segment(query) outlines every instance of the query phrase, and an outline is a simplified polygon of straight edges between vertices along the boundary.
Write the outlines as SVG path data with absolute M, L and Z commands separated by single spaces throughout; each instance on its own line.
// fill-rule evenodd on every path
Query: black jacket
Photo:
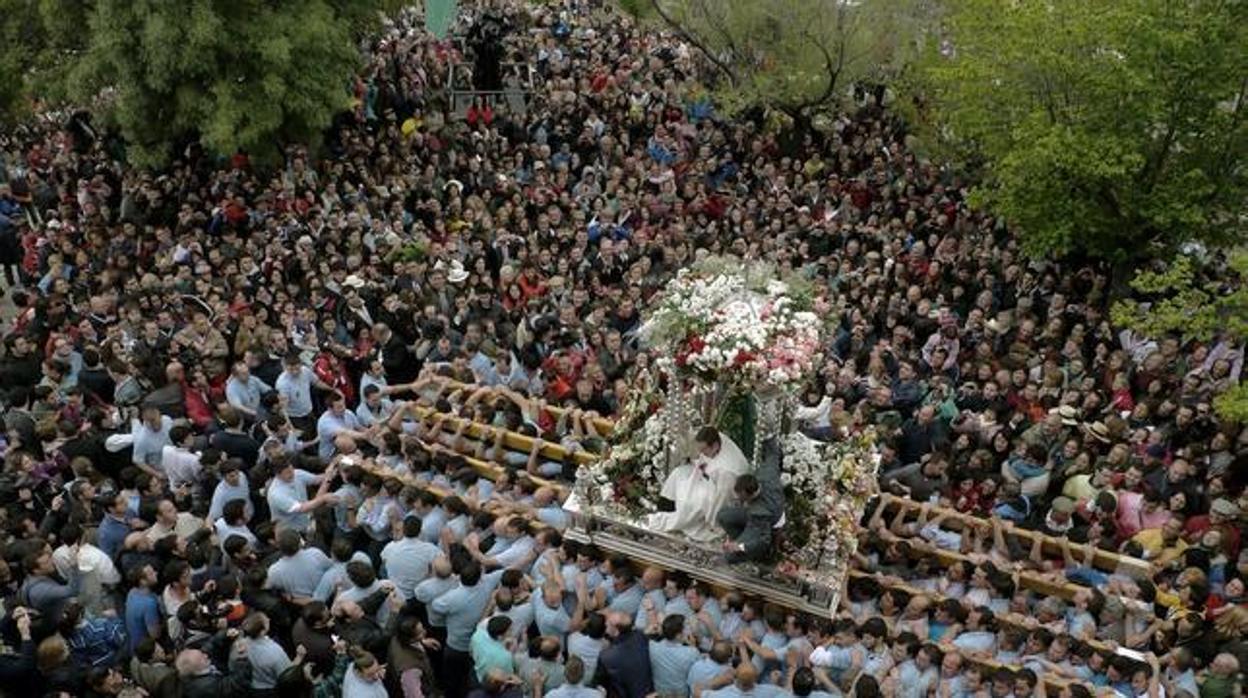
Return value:
M 210 673 L 191 677 L 179 677 L 179 695 L 185 698 L 231 698 L 232 696 L 247 695 L 250 689 L 251 673 L 251 666 L 245 657 L 232 659 L 229 672 L 224 674 L 214 671 Z
M 649 652 L 649 640 L 641 631 L 634 629 L 618 638 L 607 648 L 602 651 L 598 663 L 598 685 L 605 687 L 609 698 L 643 698 L 653 691 L 653 685 Z

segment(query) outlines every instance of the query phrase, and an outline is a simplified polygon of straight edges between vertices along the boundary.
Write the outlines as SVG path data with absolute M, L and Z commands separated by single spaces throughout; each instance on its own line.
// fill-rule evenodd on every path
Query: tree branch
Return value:
M 735 87 L 738 81 L 735 72 L 712 52 L 688 30 L 662 8 L 660 0 L 650 0 L 652 7 L 658 16 L 684 40 L 691 44 L 725 75 L 731 85 Z
M 807 32 L 802 33 L 809 39 L 823 55 L 828 75 L 828 79 L 823 91 L 818 97 L 800 102 L 791 108 L 798 112 L 829 102 L 835 92 L 844 60 L 844 41 L 841 42 L 838 52 L 839 60 L 835 60 L 826 46 L 815 37 Z
M 726 28 L 722 22 L 718 21 L 714 12 L 704 10 L 703 14 L 705 15 L 708 26 L 717 33 L 731 55 L 734 63 L 739 63 L 743 62 L 743 55 L 737 46 L 736 40 Z M 716 6 L 723 0 L 711 0 L 710 4 L 711 8 Z

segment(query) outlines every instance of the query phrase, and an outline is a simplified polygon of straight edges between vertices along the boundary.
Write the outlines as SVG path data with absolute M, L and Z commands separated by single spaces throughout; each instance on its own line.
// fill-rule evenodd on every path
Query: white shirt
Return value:
M 225 518 L 219 518 L 213 525 L 222 552 L 225 552 L 224 546 L 225 542 L 232 536 L 236 535 L 244 538 L 253 546 L 258 545 L 258 540 L 255 535 L 251 532 L 247 526 L 232 526 L 226 523 Z
M 183 484 L 194 485 L 198 478 L 202 468 L 199 455 L 182 447 L 173 445 L 165 445 L 161 451 L 161 468 L 169 480 L 170 487 L 175 490 Z
M 132 427 L 133 445 L 132 459 L 135 464 L 145 464 L 151 466 L 159 465 L 162 447 L 169 443 L 169 432 L 173 425 L 173 419 L 166 415 L 161 415 L 161 427 L 159 431 L 155 431 L 139 420 L 132 420 Z
M 121 581 L 121 576 L 112 560 L 101 550 L 95 546 L 87 543 L 80 543 L 78 547 L 77 568 L 79 572 L 86 573 L 94 572 L 99 575 L 100 582 L 105 585 L 115 585 Z M 53 563 L 61 577 L 65 579 L 71 579 L 75 557 L 74 552 L 69 546 L 61 545 L 52 554 Z

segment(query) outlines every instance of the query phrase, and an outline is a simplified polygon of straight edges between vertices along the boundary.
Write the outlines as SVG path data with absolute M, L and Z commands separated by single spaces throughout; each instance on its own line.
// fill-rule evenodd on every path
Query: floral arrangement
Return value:
M 879 460 L 873 429 L 828 442 L 817 441 L 795 431 L 782 437 L 783 457 L 781 480 L 785 487 L 788 506 L 783 543 L 783 555 L 799 567 L 845 566 L 856 551 L 858 525 L 868 502 L 878 491 L 877 469 Z
M 818 362 L 822 349 L 823 322 L 813 311 L 813 295 L 808 281 L 795 273 L 779 280 L 773 267 L 758 262 L 746 268 L 734 260 L 711 258 L 681 272 L 666 286 L 639 335 L 660 357 L 660 366 L 678 378 L 694 378 L 723 385 L 746 387 L 756 392 L 792 392 L 800 388 Z

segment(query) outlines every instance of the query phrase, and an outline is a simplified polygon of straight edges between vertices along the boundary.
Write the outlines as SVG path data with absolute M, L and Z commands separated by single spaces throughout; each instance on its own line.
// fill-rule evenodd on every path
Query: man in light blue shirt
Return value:
M 632 618 L 636 618 L 641 608 L 643 598 L 645 591 L 635 580 L 635 575 L 630 568 L 621 566 L 618 570 L 613 568 L 611 579 L 603 582 L 609 584 L 608 595 L 610 599 L 607 610 L 623 613 Z
M 312 600 L 318 583 L 324 573 L 332 564 L 329 558 L 317 548 L 303 547 L 303 540 L 299 533 L 291 529 L 286 529 L 279 532 L 277 541 L 282 557 L 271 565 L 268 571 L 266 587 L 281 592 L 291 599 Z
M 434 599 L 431 605 L 432 610 L 445 615 L 447 631 L 447 648 L 466 654 L 469 650 L 470 638 L 501 575 L 482 575 L 480 566 L 473 562 L 466 562 L 461 570 L 459 585 Z
M 367 428 L 377 424 L 385 424 L 393 414 L 396 408 L 395 404 L 389 399 L 383 396 L 381 388 L 375 385 L 368 385 L 363 390 L 363 398 L 355 410 L 355 415 L 362 427 Z
M 386 544 L 381 553 L 386 578 L 394 582 L 397 590 L 405 601 L 414 595 L 416 586 L 429 576 L 432 563 L 440 553 L 440 549 L 435 545 L 420 539 L 422 521 L 418 518 L 408 518 L 403 521 L 403 539 Z
M 441 531 L 447 519 L 446 511 L 438 502 L 438 498 L 428 490 L 421 490 L 417 495 L 414 507 L 408 512 L 407 517 L 418 517 L 421 522 L 421 530 L 420 539 L 433 544 L 439 544 Z
M 810 653 L 809 662 L 813 666 L 825 669 L 832 681 L 839 682 L 852 669 L 862 667 L 864 654 L 863 649 L 857 645 L 856 627 L 852 620 L 843 618 L 833 622 L 831 628 L 831 642 L 817 647 Z
M 668 585 L 665 573 L 661 570 L 651 567 L 643 571 L 640 585 L 644 592 L 640 605 L 635 614 L 634 621 L 634 626 L 647 632 L 652 628 L 657 628 L 665 614 L 668 598 L 666 592 Z M 675 593 L 675 587 L 673 582 L 673 593 Z
M 585 664 L 579 656 L 570 656 L 564 664 L 564 683 L 546 693 L 544 698 L 603 698 L 605 692 L 600 688 L 592 688 L 585 686 L 587 672 Z
M 508 638 L 519 645 L 524 639 L 529 628 L 533 625 L 535 616 L 533 601 L 528 598 L 520 603 L 515 603 L 515 598 L 511 589 L 505 587 L 497 590 L 494 595 L 496 614 L 507 616 L 512 622 L 511 628 L 508 632 Z
M 790 695 L 783 688 L 774 685 L 760 684 L 758 672 L 752 663 L 744 662 L 736 668 L 734 682 L 720 689 L 702 692 L 702 698 L 786 698 Z
M 290 353 L 284 359 L 284 370 L 275 382 L 275 389 L 286 401 L 285 413 L 293 420 L 308 420 L 313 410 L 312 389 L 319 384 L 323 386 L 312 370 L 303 364 L 301 359 L 297 353 Z
M 225 504 L 233 499 L 242 499 L 245 503 L 245 514 L 248 521 L 254 514 L 254 506 L 251 502 L 249 484 L 247 478 L 241 471 L 241 462 L 237 459 L 227 459 L 220 468 L 222 478 L 214 489 L 207 518 L 210 522 L 214 522 L 221 517 Z
M 745 601 L 741 593 L 733 591 L 725 596 L 725 604 L 728 608 L 723 614 L 720 625 L 720 635 L 724 637 L 737 638 L 742 630 L 748 630 L 751 637 L 756 640 L 761 638 L 766 631 L 766 626 L 758 617 L 758 610 L 755 603 Z
M 468 561 L 461 567 L 459 585 L 434 599 L 429 607 L 432 612 L 442 614 L 445 618 L 447 633 L 443 656 L 447 686 L 444 687 L 450 695 L 461 695 L 466 686 L 469 673 L 472 669 L 472 660 L 469 653 L 472 634 L 481 618 L 490 596 L 501 577 L 501 572 L 484 576 L 479 565 L 474 561 Z
M 336 438 L 341 435 L 346 435 L 358 440 L 364 440 L 368 437 L 355 414 L 347 410 L 345 398 L 340 393 L 334 393 L 330 399 L 328 408 L 319 418 L 317 422 L 318 446 L 318 454 L 322 459 L 327 460 L 333 456 L 336 446 Z
M 709 650 L 722 621 L 722 615 L 719 603 L 709 588 L 703 583 L 693 583 L 685 592 L 685 601 L 691 613 L 688 617 L 687 628 L 692 636 L 697 638 L 699 648 L 705 651 Z
M 690 670 L 701 654 L 695 647 L 683 643 L 682 638 L 685 632 L 685 616 L 677 614 L 665 616 L 661 624 L 662 640 L 651 640 L 649 644 L 649 655 L 654 688 L 660 698 L 685 698 L 688 694 L 687 681 Z
M 236 499 L 227 502 L 224 508 L 222 517 L 216 520 L 213 526 L 217 539 L 220 543 L 223 553 L 225 542 L 232 536 L 239 536 L 246 540 L 254 547 L 260 542 L 247 526 L 246 510 L 244 500 Z
M 477 561 L 486 569 L 528 569 L 538 553 L 534 550 L 535 542 L 529 531 L 528 521 L 521 516 L 514 516 L 499 520 L 495 527 L 496 534 L 494 544 L 489 550 L 483 553 L 478 549 L 476 536 L 469 536 L 465 541 L 465 546 Z
M 772 669 L 783 670 L 784 657 L 782 653 L 788 644 L 789 639 L 785 631 L 786 617 L 782 610 L 769 607 L 766 612 L 765 619 L 767 630 L 758 642 L 746 637 L 744 641 L 752 655 L 752 662 L 760 677 L 767 677 Z
M 240 628 L 247 640 L 247 657 L 251 667 L 251 688 L 255 691 L 272 691 L 276 688 L 278 679 L 283 672 L 293 664 L 283 648 L 269 637 L 269 620 L 265 614 L 257 612 L 247 617 Z
M 563 591 L 559 581 L 548 580 L 542 588 L 540 598 L 534 600 L 534 618 L 539 635 L 556 637 L 562 645 L 566 643 L 567 634 L 578 628 L 583 617 L 584 605 L 578 604 L 574 615 L 567 612 L 562 605 Z
M 172 418 L 161 414 L 159 410 L 153 407 L 145 407 L 142 412 L 142 419 L 132 422 L 132 461 L 147 471 L 159 474 L 159 467 L 164 446 L 171 444 L 169 433 L 174 423 Z
M 225 391 L 227 402 L 245 415 L 250 420 L 256 420 L 262 418 L 261 411 L 261 397 L 266 393 L 270 392 L 273 388 L 257 377 L 251 375 L 250 370 L 245 362 L 240 361 L 234 364 L 231 376 L 226 383 Z
M 432 575 L 417 585 L 414 592 L 414 598 L 420 603 L 425 605 L 430 626 L 441 628 L 446 628 L 446 621 L 445 614 L 435 611 L 432 607 L 433 601 L 458 586 L 458 579 L 453 575 L 453 571 L 448 558 L 444 555 L 439 555 L 434 561 L 431 567 Z
M 333 478 L 337 470 L 332 463 L 323 475 L 317 475 L 294 467 L 293 462 L 288 459 L 275 465 L 275 476 L 269 481 L 266 497 L 273 519 L 279 526 L 292 529 L 304 534 L 310 529 L 312 520 L 309 512 L 327 504 L 331 504 L 335 501 L 332 495 L 327 492 L 328 484 Z M 312 485 L 320 485 L 316 497 L 308 499 L 308 487 Z
M 313 594 L 314 599 L 328 604 L 338 592 L 351 586 L 351 582 L 347 574 L 347 564 L 357 561 L 371 564 L 367 552 L 354 550 L 351 539 L 339 537 L 332 542 L 330 551 L 332 558 L 332 563 L 322 574 L 317 584 Z
M 691 695 L 699 686 L 702 690 L 713 690 L 729 685 L 734 680 L 734 671 L 732 665 L 734 650 L 732 643 L 726 640 L 720 640 L 713 643 L 708 655 L 700 658 L 690 667 L 686 682 Z
M 916 652 L 914 659 L 904 661 L 900 665 L 898 671 L 898 698 L 925 698 L 931 689 L 935 687 L 938 681 L 939 673 L 933 662 L 932 653 L 936 651 L 932 646 L 925 645 Z

